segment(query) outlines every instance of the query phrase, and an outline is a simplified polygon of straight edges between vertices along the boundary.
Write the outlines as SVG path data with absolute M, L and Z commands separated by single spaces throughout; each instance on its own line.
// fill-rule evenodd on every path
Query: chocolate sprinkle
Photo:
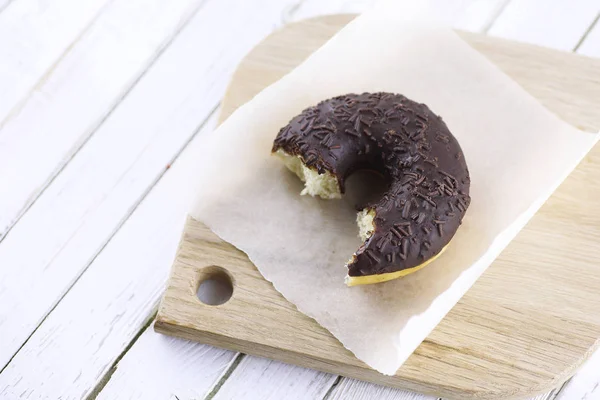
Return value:
M 390 229 L 393 235 L 395 235 L 398 239 L 402 239 L 402 237 L 403 237 L 401 233 L 398 229 L 399 228 L 394 227 Z
M 371 260 L 376 264 L 380 262 L 380 259 L 372 252 L 374 251 L 370 249 L 366 249 L 368 250 L 365 250 L 365 253 L 369 258 Z
M 391 238 L 389 234 L 382 237 L 381 237 L 376 246 L 379 251 L 383 251 L 387 245 L 391 240 Z
M 350 277 L 393 272 L 413 267 L 434 256 L 449 243 L 459 226 L 470 203 L 469 190 L 470 181 L 465 160 L 459 145 L 443 121 L 425 105 L 414 102 L 399 94 L 387 93 L 364 93 L 338 96 L 321 102 L 304 110 L 279 132 L 274 142 L 273 151 L 282 150 L 303 160 L 305 165 L 321 174 L 327 172 L 336 177 L 341 192 L 345 193 L 345 179 L 358 169 L 366 168 L 382 173 L 389 183 L 387 194 L 368 206 L 375 214 L 372 237 L 358 249 L 353 260 L 348 266 Z
M 401 227 L 395 227 L 395 229 L 396 229 L 404 236 L 410 236 L 410 235 L 408 231 Z
M 404 205 L 403 209 L 401 214 L 402 218 L 406 218 L 408 217 L 411 205 L 411 202 L 406 202 Z

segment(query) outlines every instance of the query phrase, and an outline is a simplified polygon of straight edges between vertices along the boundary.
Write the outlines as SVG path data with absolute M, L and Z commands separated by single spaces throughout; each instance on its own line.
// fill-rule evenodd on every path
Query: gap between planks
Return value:
M 87 400 L 95 400 L 99 394 L 109 381 L 112 376 L 116 370 L 117 365 L 125 355 L 138 340 L 145 331 L 145 330 L 149 328 L 153 321 L 156 315 L 158 307 L 158 303 L 154 310 L 149 316 L 146 322 L 142 326 L 140 330 L 134 337 L 131 341 L 116 358 L 106 373 L 99 379 L 98 383 L 91 391 L 89 395 L 84 398 Z
M 599 25 L 600 15 L 600 11 L 594 20 L 578 42 L 573 51 L 579 53 L 579 51 L 583 44 L 587 41 L 590 36 L 590 35 L 596 28 L 600 29 L 600 23 Z

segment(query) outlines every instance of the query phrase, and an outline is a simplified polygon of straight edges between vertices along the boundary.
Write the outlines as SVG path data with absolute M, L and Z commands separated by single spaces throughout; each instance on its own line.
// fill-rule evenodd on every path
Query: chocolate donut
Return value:
M 382 197 L 363 208 L 357 216 L 361 238 L 364 242 L 347 263 L 348 273 L 346 282 L 349 286 L 387 281 L 418 270 L 436 258 L 446 247 L 456 232 L 470 203 L 469 191 L 470 179 L 466 162 L 460 146 L 443 121 L 426 106 L 398 94 L 388 93 L 362 93 L 334 97 L 304 110 L 280 130 L 274 141 L 272 151 L 281 157 L 288 168 L 297 174 L 306 183 L 302 193 L 329 199 L 338 198 L 345 192 L 345 181 L 353 172 L 363 169 L 375 170 L 384 175 L 389 185 Z

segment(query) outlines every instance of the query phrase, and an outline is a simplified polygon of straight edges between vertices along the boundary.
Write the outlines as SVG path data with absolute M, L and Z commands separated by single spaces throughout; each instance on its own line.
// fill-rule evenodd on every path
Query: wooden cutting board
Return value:
M 600 145 L 596 147 L 561 186 L 524 229 L 399 370 L 394 377 L 379 374 L 359 361 L 328 332 L 313 320 L 300 313 L 267 282 L 243 253 L 221 240 L 200 223 L 190 218 L 186 223 L 169 282 L 154 325 L 157 331 L 209 344 L 376 383 L 454 399 L 498 399 L 525 398 L 551 390 L 569 378 L 599 343 L 600 330 Z M 551 110 L 573 125 L 592 132 L 600 130 L 600 60 L 473 34 L 460 33 L 464 39 L 502 69 Z M 237 108 L 297 65 L 354 17 L 348 14 L 313 19 L 289 25 L 268 37 L 250 52 L 240 64 L 223 99 L 221 121 Z M 233 284 L 233 296 L 221 306 L 204 305 L 196 296 L 200 281 L 214 277 Z

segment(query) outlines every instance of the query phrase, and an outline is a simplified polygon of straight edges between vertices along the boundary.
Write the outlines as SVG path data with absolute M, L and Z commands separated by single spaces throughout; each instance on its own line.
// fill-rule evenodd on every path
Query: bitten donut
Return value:
M 275 139 L 272 150 L 306 184 L 302 193 L 327 199 L 340 198 L 345 190 L 345 181 L 355 170 L 376 170 L 385 177 L 389 185 L 380 199 L 369 204 L 358 213 L 359 235 L 364 242 L 347 262 L 348 274 L 345 282 L 350 286 L 382 282 L 404 276 L 425 266 L 442 253 L 456 232 L 470 203 L 470 178 L 465 158 L 459 144 L 444 122 L 425 105 L 413 101 L 400 94 L 386 93 L 362 93 L 334 97 L 304 110 L 281 129 Z

